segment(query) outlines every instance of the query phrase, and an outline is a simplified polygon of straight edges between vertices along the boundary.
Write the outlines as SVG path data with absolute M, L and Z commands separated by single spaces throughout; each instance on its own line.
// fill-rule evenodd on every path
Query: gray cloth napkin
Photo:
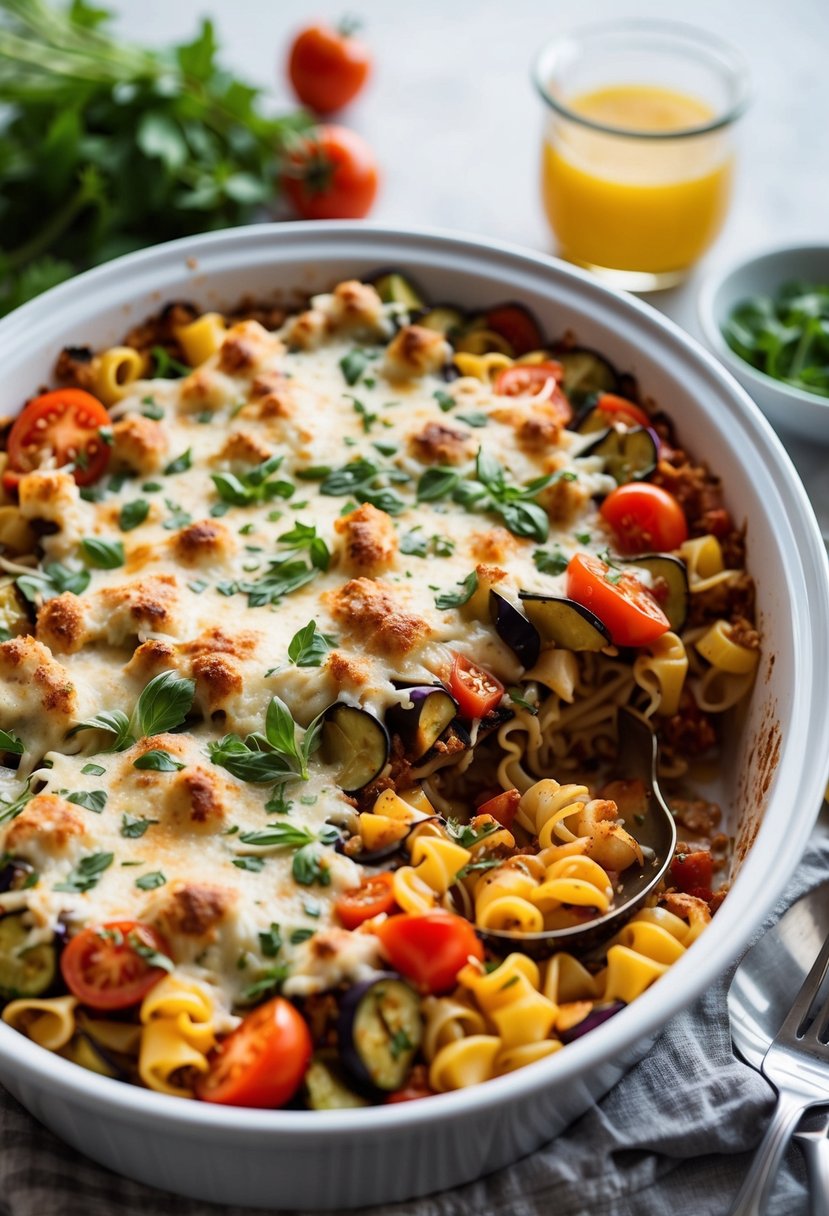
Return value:
M 756 1071 L 733 1057 L 725 1003 L 730 971 L 697 1002 L 672 1020 L 648 1055 L 598 1104 L 549 1145 L 511 1167 L 464 1187 L 405 1203 L 363 1210 L 362 1216 L 667 1216 L 726 1216 L 774 1105 L 772 1090 Z M 0 1090 L 0 1216 L 153 1216 L 160 1211 L 176 1212 L 176 1216 L 252 1216 L 252 1209 L 217 1206 L 175 1197 L 119 1177 L 81 1157 L 36 1123 L 11 1097 Z M 785 896 L 768 923 L 772 923 L 795 898 L 829 876 L 829 825 L 822 822 Z M 792 1148 L 780 1173 L 767 1216 L 805 1216 L 808 1201 L 799 1150 Z

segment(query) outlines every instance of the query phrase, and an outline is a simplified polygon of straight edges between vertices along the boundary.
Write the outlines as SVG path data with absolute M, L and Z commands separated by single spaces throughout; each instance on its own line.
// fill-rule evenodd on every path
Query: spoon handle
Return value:
M 793 1132 L 801 1115 L 815 1100 L 797 1092 L 780 1088 L 778 1095 L 778 1102 L 770 1123 L 762 1140 L 756 1151 L 751 1165 L 728 1216 L 763 1216 L 778 1167 Z
M 826 1135 L 829 1128 L 829 1116 L 824 1115 L 821 1126 L 807 1131 L 796 1131 L 795 1137 L 804 1155 L 807 1171 L 809 1186 L 810 1216 L 829 1216 L 829 1140 Z

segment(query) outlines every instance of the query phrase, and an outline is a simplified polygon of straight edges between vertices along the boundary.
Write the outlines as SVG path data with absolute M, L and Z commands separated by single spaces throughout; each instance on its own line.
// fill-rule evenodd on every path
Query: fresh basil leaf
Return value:
M 293 945 L 301 944 L 313 937 L 317 933 L 315 929 L 307 927 L 303 927 L 295 929 L 291 932 L 289 941 Z
M 308 886 L 314 885 L 327 886 L 331 884 L 331 876 L 329 868 L 322 861 L 316 844 L 308 844 L 295 853 L 292 863 L 292 876 L 299 885 Z
M 275 923 L 271 923 L 268 931 L 260 931 L 258 935 L 262 956 L 268 958 L 275 958 L 278 954 L 282 945 L 282 940 L 280 926 Z
M 53 598 L 65 592 L 81 595 L 89 585 L 91 578 L 89 570 L 82 568 L 73 568 L 58 562 L 46 562 L 42 568 L 27 575 L 22 575 L 16 579 L 16 586 L 27 601 L 32 603 Z
M 277 847 L 298 848 L 313 842 L 316 838 L 315 833 L 309 829 L 289 822 L 284 822 L 271 825 L 264 829 L 239 834 L 239 839 L 242 843 L 262 847 Z
M 257 856 L 249 856 L 247 857 L 241 857 L 232 859 L 232 864 L 239 869 L 254 872 L 259 872 L 263 869 L 265 862 L 265 858 Z
M 133 766 L 137 769 L 164 772 L 173 772 L 183 770 L 186 765 L 173 757 L 170 753 L 163 749 L 151 749 L 133 761 Z
M 454 416 L 460 421 L 474 428 L 480 428 L 488 426 L 489 416 L 485 413 L 481 411 L 470 411 L 466 413 L 459 413 Z
M 263 752 L 249 749 L 242 740 L 234 736 L 225 736 L 222 740 L 208 745 L 209 754 L 213 763 L 222 767 L 241 780 L 254 784 L 272 784 L 295 774 L 283 756 L 273 752 Z
M 124 565 L 125 557 L 122 541 L 108 541 L 98 538 L 84 538 L 80 543 L 86 559 L 94 566 L 103 569 L 114 569 Z
M 158 824 L 158 820 L 135 816 L 125 813 L 122 815 L 120 833 L 123 837 L 136 839 L 142 837 L 150 826 Z
M 517 536 L 530 538 L 542 543 L 547 540 L 549 533 L 549 518 L 546 511 L 538 504 L 530 502 L 513 502 L 499 505 L 497 511 L 507 528 Z
M 347 384 L 352 387 L 357 384 L 367 369 L 370 362 L 374 357 L 373 353 L 359 348 L 355 348 L 349 352 L 340 360 L 339 365 Z
M 335 637 L 318 632 L 316 622 L 312 620 L 294 635 L 288 647 L 288 659 L 299 667 L 320 667 L 323 661 L 332 648 L 337 645 Z
M 138 888 L 145 891 L 154 890 L 166 884 L 167 879 L 161 871 L 153 871 L 142 875 L 137 878 L 134 885 Z
M 447 592 L 435 594 L 435 605 L 438 609 L 443 610 L 458 607 L 467 603 L 474 594 L 478 586 L 478 576 L 476 571 L 472 571 L 463 581 L 460 585 L 461 589 L 457 592 Z
M 172 958 L 140 940 L 137 933 L 129 933 L 127 937 L 127 941 L 134 951 L 151 967 L 159 968 L 171 974 L 176 969 Z
M 275 696 L 270 701 L 266 714 L 265 730 L 268 741 L 275 750 L 285 755 L 297 758 L 296 727 L 289 709 L 279 697 Z
M 90 719 L 76 725 L 67 733 L 67 738 L 71 738 L 78 733 L 87 730 L 100 730 L 115 735 L 110 751 L 121 751 L 130 746 L 134 741 L 130 731 L 130 720 L 122 710 L 102 711 Z
M 102 813 L 107 803 L 107 793 L 103 790 L 94 790 L 92 791 L 77 791 L 66 795 L 66 800 L 70 803 L 81 806 L 97 814 Z
M 144 499 L 138 499 L 124 504 L 121 508 L 119 514 L 119 527 L 124 533 L 133 530 L 142 524 L 148 516 L 150 504 Z
M 460 482 L 460 476 L 455 469 L 439 466 L 435 466 L 426 470 L 421 476 L 417 485 L 417 498 L 419 502 L 437 501 L 448 496 Z
M 536 549 L 533 553 L 533 561 L 540 572 L 556 576 L 564 573 L 567 568 L 569 560 L 559 547 L 552 550 Z
M 106 774 L 106 769 L 102 766 L 91 762 L 86 764 L 82 767 L 81 772 L 84 775 L 100 776 Z
M 478 480 L 492 492 L 497 494 L 503 489 L 505 480 L 504 472 L 496 459 L 489 454 L 480 447 L 476 459 L 476 475 Z
M 192 451 L 189 447 L 186 451 L 166 465 L 163 471 L 165 475 L 174 475 L 189 470 L 192 465 Z
M 131 722 L 135 724 L 136 737 L 147 737 L 173 730 L 183 723 L 192 706 L 195 694 L 195 681 L 179 676 L 175 671 L 169 670 L 159 674 L 148 683 L 139 697 Z
M 70 872 L 66 880 L 55 885 L 54 890 L 63 892 L 84 893 L 94 888 L 97 884 L 101 876 L 112 864 L 114 857 L 113 852 L 99 852 L 84 856 Z
M 25 750 L 25 746 L 23 742 L 15 732 L 0 729 L 0 752 L 4 752 L 12 755 L 23 755 Z

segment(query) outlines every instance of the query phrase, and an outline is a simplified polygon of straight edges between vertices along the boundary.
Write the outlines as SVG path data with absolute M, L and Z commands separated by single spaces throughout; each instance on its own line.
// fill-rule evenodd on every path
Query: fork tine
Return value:
M 823 983 L 829 964 L 829 938 L 827 938 L 816 960 L 803 983 L 777 1035 L 777 1039 L 801 1039 L 801 1028 L 806 1020 Z M 816 1040 L 818 1036 L 817 1032 L 829 1018 L 829 996 L 813 1018 L 810 1030 Z

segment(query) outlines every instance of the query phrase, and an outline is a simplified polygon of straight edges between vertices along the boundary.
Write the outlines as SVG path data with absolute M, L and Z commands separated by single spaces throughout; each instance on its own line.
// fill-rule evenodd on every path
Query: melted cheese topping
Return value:
M 561 595 L 564 579 L 539 572 L 532 558 L 538 542 L 511 534 L 491 511 L 458 506 L 448 498 L 417 502 L 417 480 L 434 465 L 474 479 L 477 448 L 498 461 L 511 485 L 557 473 L 539 498 L 552 518 L 546 549 L 560 549 L 565 558 L 585 546 L 585 532 L 601 547 L 606 535 L 592 499 L 613 488 L 599 458 L 579 455 L 588 439 L 556 428 L 539 442 L 532 404 L 496 395 L 488 384 L 466 377 L 447 384 L 438 371 L 449 351 L 407 339 L 405 330 L 384 350 L 391 327 L 384 310 L 354 319 L 333 297 L 322 297 L 275 335 L 248 321 L 231 329 L 220 350 L 185 379 L 137 382 L 113 411 L 113 469 L 124 472 L 84 498 L 68 473 L 45 471 L 26 475 L 20 488 L 23 514 L 52 523 L 42 542 L 47 561 L 82 562 L 85 539 L 122 543 L 125 562 L 113 569 L 95 568 L 83 594 L 64 593 L 40 607 L 36 641 L 20 693 L 0 705 L 0 726 L 21 731 L 29 758 L 45 757 L 41 791 L 22 815 L 4 827 L 0 847 L 30 861 L 41 876 L 36 888 L 0 897 L 10 907 L 24 899 L 43 933 L 62 919 L 73 927 L 128 916 L 157 924 L 168 937 L 177 963 L 220 990 L 225 1010 L 270 965 L 260 935 L 281 926 L 288 994 L 321 990 L 379 964 L 374 936 L 338 930 L 331 906 L 338 894 L 362 881 L 361 866 L 320 844 L 327 885 L 299 886 L 292 877 L 292 851 L 243 845 L 241 837 L 274 821 L 265 808 L 270 788 L 245 783 L 211 762 L 206 745 L 226 733 L 261 732 L 270 699 L 279 695 L 302 726 L 338 698 L 380 715 L 407 696 L 393 682 L 447 679 L 454 650 L 466 653 L 509 685 L 523 670 L 488 621 L 487 603 L 440 609 L 435 594 L 456 591 L 472 571 L 513 599 L 520 588 Z M 95 711 L 131 710 L 150 677 L 171 669 L 195 680 L 194 724 L 185 732 L 142 741 L 126 752 L 91 754 L 108 739 L 96 732 L 64 737 L 69 727 Z M 273 603 L 258 603 L 257 588 L 273 562 L 293 552 L 308 565 L 308 550 L 289 538 L 311 527 L 331 551 L 330 565 Z M 309 781 L 288 785 L 289 821 L 315 833 L 350 804 L 316 756 Z M 362 494 L 322 494 L 322 469 L 335 470 L 358 459 L 375 464 L 374 503 L 358 507 Z M 281 462 L 268 479 L 277 486 L 242 506 L 221 499 L 213 475 L 244 476 L 277 455 Z M 311 620 L 337 643 L 319 667 L 298 667 L 287 657 L 290 639 Z M 87 891 L 66 890 L 75 866 L 90 853 L 113 855 Z M 150 747 L 165 748 L 183 767 L 173 772 L 139 771 L 132 762 Z M 60 706 L 42 700 L 39 669 L 64 690 Z M 349 359 L 365 363 L 357 383 L 348 384 Z M 383 510 L 382 487 L 394 493 L 392 516 Z

